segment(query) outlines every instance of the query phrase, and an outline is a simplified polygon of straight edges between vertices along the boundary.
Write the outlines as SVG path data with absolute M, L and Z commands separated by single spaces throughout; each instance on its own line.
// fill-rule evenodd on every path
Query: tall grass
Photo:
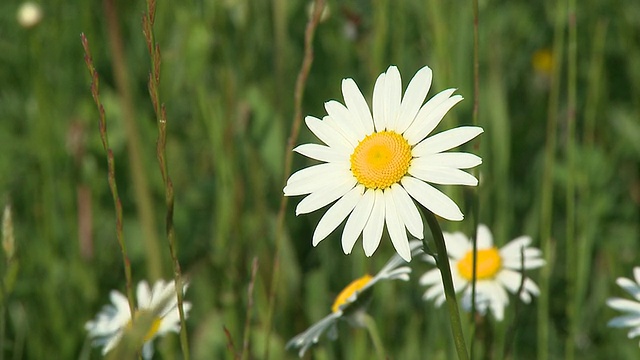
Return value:
M 376 76 L 391 64 L 399 65 L 405 83 L 416 70 L 427 64 L 435 71 L 432 94 L 451 86 L 466 98 L 449 113 L 438 130 L 473 122 L 474 93 L 479 90 L 478 125 L 486 129 L 478 149 L 470 150 L 481 155 L 478 221 L 491 226 L 498 246 L 527 233 L 544 252 L 548 265 L 530 274 L 543 291 L 530 305 L 520 304 L 510 353 L 513 359 L 602 358 L 636 358 L 640 352 L 637 341 L 627 339 L 625 331 L 605 327 L 615 313 L 604 305 L 607 297 L 624 295 L 614 282 L 640 263 L 640 100 L 639 2 L 630 0 L 577 2 L 570 10 L 564 0 L 479 2 L 479 88 L 474 87 L 472 2 L 435 1 L 353 1 L 328 1 L 329 15 L 318 27 L 313 40 L 314 59 L 301 100 L 301 115 L 323 116 L 323 102 L 341 98 L 340 79 L 353 76 L 369 100 Z M 278 216 L 294 103 L 295 82 L 304 58 L 305 27 L 309 18 L 306 2 L 236 0 L 232 1 L 157 2 L 153 38 L 163 52 L 157 91 L 166 107 L 166 160 L 173 186 L 176 259 L 191 282 L 185 299 L 194 305 L 186 324 L 191 359 L 244 358 L 295 358 L 296 353 L 283 350 L 286 341 L 328 313 L 334 296 L 354 278 L 379 269 L 394 251 L 387 238 L 372 258 L 365 257 L 358 242 L 351 256 L 344 256 L 336 233 L 312 249 L 311 236 L 321 214 L 295 218 L 292 202 L 285 207 L 282 230 L 278 230 Z M 108 300 L 109 290 L 125 291 L 127 281 L 120 252 L 109 175 L 79 34 L 86 33 L 100 81 L 100 97 L 108 123 L 109 146 L 115 159 L 112 174 L 122 206 L 122 236 L 131 268 L 131 282 L 173 277 L 174 262 L 164 234 L 167 214 L 166 186 L 155 159 L 158 121 L 147 87 L 150 60 L 140 19 L 147 8 L 145 2 L 114 2 L 113 13 L 104 12 L 103 3 L 54 0 L 42 3 L 44 19 L 31 29 L 21 27 L 14 18 L 20 1 L 0 2 L 0 204 L 11 204 L 16 260 L 20 264 L 13 287 L 2 299 L 0 359 L 100 358 L 99 350 L 92 348 L 83 327 Z M 387 355 L 404 359 L 450 359 L 456 356 L 445 309 L 423 302 L 416 278 L 430 266 L 413 260 L 414 275 L 410 283 L 384 283 L 376 288 L 369 310 Z M 360 359 L 377 354 L 366 331 L 340 324 L 338 341 L 321 340 L 308 359 Z M 500 359 L 515 313 L 513 297 L 503 322 L 478 318 L 474 356 Z M 182 352 L 177 335 L 156 341 L 157 358 L 174 358 Z M 539 51 L 550 51 L 554 61 L 550 69 L 533 60 Z M 443 223 L 444 231 L 471 231 L 470 218 L 459 224 Z M 469 345 L 473 316 L 462 312 L 461 322 Z M 292 170 L 310 165 L 303 157 L 293 156 Z M 296 144 L 315 140 L 303 126 Z M 461 204 L 466 194 L 446 189 Z M 10 270 L 0 257 L 0 279 Z M 575 23 L 568 22 L 568 13 L 575 13 Z

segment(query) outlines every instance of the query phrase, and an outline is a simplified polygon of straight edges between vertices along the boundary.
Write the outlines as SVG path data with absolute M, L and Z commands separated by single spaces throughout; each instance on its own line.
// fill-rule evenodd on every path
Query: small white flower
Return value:
M 631 300 L 620 298 L 611 298 L 607 300 L 607 305 L 612 308 L 626 313 L 625 315 L 619 316 L 614 318 L 608 322 L 608 326 L 613 327 L 626 327 L 631 328 L 628 334 L 628 338 L 633 338 L 640 335 L 640 267 L 635 267 L 633 270 L 635 279 L 633 280 L 623 277 L 617 278 L 616 282 L 619 286 L 630 294 L 635 300 Z
M 17 14 L 17 20 L 19 24 L 25 28 L 31 28 L 37 25 L 41 21 L 43 17 L 43 13 L 41 8 L 39 4 L 31 1 L 27 1 L 22 4 L 19 8 Z
M 355 280 L 342 290 L 336 298 L 332 307 L 332 313 L 319 321 L 302 333 L 296 336 L 289 341 L 286 346 L 286 349 L 299 348 L 298 356 L 302 357 L 308 348 L 317 343 L 321 335 L 328 331 L 328 337 L 334 341 L 337 337 L 337 332 L 336 325 L 339 320 L 349 320 L 349 323 L 355 326 L 359 325 L 358 318 L 358 313 L 363 310 L 371 299 L 371 291 L 373 286 L 378 282 L 384 280 L 399 280 L 408 281 L 411 270 L 406 264 L 406 261 L 396 254 L 395 254 L 375 276 L 365 275 Z M 421 241 L 414 240 L 409 243 L 411 252 L 415 255 L 422 252 L 421 247 Z
M 533 297 L 539 295 L 539 288 L 529 277 L 523 277 L 522 270 L 538 268 L 544 265 L 545 261 L 541 257 L 542 253 L 539 249 L 529 246 L 533 240 L 527 236 L 518 237 L 499 249 L 493 245 L 493 238 L 489 229 L 484 225 L 479 225 L 477 235 L 476 282 L 476 308 L 479 313 L 485 314 L 489 309 L 499 322 L 504 318 L 504 308 L 509 304 L 508 291 L 515 295 L 523 284 L 522 290 L 519 295 L 523 302 L 529 303 Z M 460 232 L 443 234 L 447 247 L 454 286 L 456 293 L 464 291 L 462 305 L 465 310 L 471 311 L 472 281 L 473 264 L 472 266 L 473 247 L 472 240 Z M 436 268 L 425 273 L 420 280 L 420 284 L 428 287 L 423 297 L 426 301 L 435 299 L 436 306 L 440 306 L 445 300 L 445 296 L 440 271 Z M 435 264 L 434 258 L 426 254 L 424 260 Z M 524 254 L 524 262 L 521 255 Z
M 333 203 L 319 222 L 313 236 L 312 245 L 316 246 L 347 219 L 342 236 L 342 247 L 345 254 L 350 254 L 357 239 L 362 233 L 364 253 L 370 257 L 379 246 L 385 224 L 396 252 L 408 262 L 411 258 L 407 232 L 419 239 L 423 238 L 423 221 L 413 199 L 435 214 L 449 220 L 463 220 L 463 214 L 455 203 L 446 195 L 429 184 L 477 186 L 477 178 L 462 170 L 481 165 L 481 158 L 473 154 L 447 151 L 467 142 L 483 132 L 482 128 L 471 126 L 458 127 L 428 137 L 450 109 L 463 98 L 459 95 L 453 95 L 455 89 L 444 90 L 424 103 L 431 84 L 432 72 L 427 66 L 420 69 L 409 83 L 403 97 L 400 73 L 394 65 L 378 77 L 373 90 L 372 112 L 353 79 L 344 79 L 341 86 L 345 104 L 332 100 L 324 104 L 328 114 L 323 120 L 308 115 L 305 120 L 308 127 L 325 145 L 311 143 L 298 146 L 295 151 L 310 158 L 325 162 L 298 171 L 289 178 L 284 189 L 285 196 L 307 195 L 297 206 L 296 215 L 309 213 Z
M 151 289 L 145 280 L 138 283 L 136 295 L 137 299 L 137 305 L 134 316 L 135 317 L 144 312 L 153 314 L 157 314 L 144 338 L 145 342 L 142 349 L 142 354 L 145 359 L 150 359 L 153 355 L 153 349 L 152 342 L 157 336 L 161 336 L 169 332 L 180 332 L 180 321 L 175 290 L 175 281 L 167 283 L 160 279 Z M 85 327 L 96 346 L 103 346 L 102 355 L 106 354 L 117 345 L 126 329 L 131 326 L 131 315 L 128 301 L 125 295 L 115 290 L 110 293 L 111 304 L 105 306 L 95 319 L 86 323 Z M 188 302 L 182 302 L 185 318 L 192 305 Z M 186 290 L 187 283 L 183 288 L 183 294 Z

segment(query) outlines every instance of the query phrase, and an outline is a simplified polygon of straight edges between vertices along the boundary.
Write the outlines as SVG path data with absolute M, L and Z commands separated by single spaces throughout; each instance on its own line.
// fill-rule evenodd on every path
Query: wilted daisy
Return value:
M 619 316 L 614 318 L 608 322 L 608 326 L 613 327 L 627 327 L 631 328 L 628 334 L 628 338 L 633 338 L 640 335 L 640 267 L 636 267 L 633 269 L 634 275 L 634 280 L 622 277 L 618 278 L 616 282 L 618 285 L 632 296 L 635 300 L 631 300 L 620 298 L 611 298 L 607 300 L 607 305 L 612 308 L 626 313 L 625 315 Z
M 134 321 L 142 314 L 152 315 L 153 319 L 144 339 L 144 344 L 142 348 L 142 357 L 149 360 L 154 352 L 152 342 L 157 336 L 161 336 L 169 332 L 180 332 L 180 321 L 175 290 L 175 281 L 167 282 L 160 280 L 151 288 L 145 280 L 138 283 L 136 295 L 137 305 L 134 316 Z M 95 319 L 86 323 L 85 328 L 93 339 L 96 346 L 103 346 L 102 355 L 106 354 L 116 346 L 122 338 L 124 331 L 131 327 L 131 315 L 128 301 L 125 295 L 115 290 L 110 293 L 111 304 L 105 306 Z M 192 305 L 188 302 L 183 302 L 185 318 Z M 186 291 L 186 283 L 182 291 Z
M 523 302 L 529 303 L 533 297 L 539 295 L 539 288 L 531 279 L 523 275 L 520 271 L 540 267 L 546 263 L 541 257 L 542 253 L 539 249 L 529 246 L 533 240 L 528 236 L 520 236 L 499 249 L 493 245 L 493 238 L 489 229 L 484 225 L 479 225 L 477 233 L 476 284 L 476 308 L 479 313 L 486 314 L 488 308 L 499 322 L 503 319 L 504 308 L 509 302 L 508 291 L 515 294 L 522 288 L 519 295 Z M 462 305 L 465 310 L 471 311 L 473 256 L 473 247 L 472 240 L 460 232 L 452 233 L 445 233 L 444 237 L 447 247 L 454 286 L 456 293 L 463 292 Z M 436 306 L 440 306 L 445 300 L 444 290 L 439 269 L 434 269 L 427 272 L 421 277 L 420 284 L 429 287 L 423 296 L 425 300 L 435 299 Z M 424 259 L 429 262 L 435 263 L 434 258 L 425 254 Z
M 353 79 L 343 79 L 342 87 L 345 105 L 333 100 L 325 103 L 327 114 L 323 120 L 308 115 L 305 120 L 309 129 L 325 144 L 302 144 L 295 151 L 310 158 L 325 162 L 298 171 L 289 178 L 284 189 L 285 196 L 308 195 L 297 206 L 296 215 L 310 213 L 334 202 L 317 225 L 312 242 L 315 246 L 348 218 L 341 238 L 344 254 L 350 254 L 361 232 L 365 254 L 370 257 L 379 246 L 385 223 L 395 250 L 408 262 L 411 257 L 406 230 L 416 238 L 423 239 L 423 221 L 412 198 L 435 214 L 449 220 L 462 221 L 463 214 L 455 203 L 446 195 L 428 183 L 447 185 L 478 185 L 475 177 L 461 170 L 475 167 L 482 162 L 479 156 L 461 152 L 444 152 L 467 142 L 483 132 L 482 128 L 469 126 L 455 128 L 428 137 L 449 110 L 463 98 L 459 95 L 453 95 L 455 89 L 444 90 L 423 104 L 431 84 L 432 72 L 427 66 L 420 69 L 410 82 L 403 97 L 400 73 L 394 65 L 378 77 L 373 90 L 372 112 Z
M 384 280 L 399 280 L 408 281 L 411 270 L 400 256 L 394 254 L 384 267 L 375 276 L 365 275 L 353 281 L 339 293 L 334 302 L 331 309 L 332 313 L 319 321 L 302 333 L 296 336 L 289 341 L 286 346 L 286 349 L 299 348 L 298 356 L 302 357 L 308 348 L 317 343 L 320 337 L 323 333 L 328 332 L 328 337 L 334 341 L 337 337 L 337 332 L 336 325 L 339 320 L 348 320 L 351 325 L 359 326 L 358 315 L 366 306 L 371 299 L 371 291 L 373 286 L 378 282 Z M 415 255 L 421 252 L 421 241 L 414 240 L 409 243 L 410 251 Z

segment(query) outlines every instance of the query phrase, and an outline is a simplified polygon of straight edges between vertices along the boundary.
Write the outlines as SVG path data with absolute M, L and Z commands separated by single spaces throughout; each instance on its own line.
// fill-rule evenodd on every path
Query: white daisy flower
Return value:
M 522 289 L 519 295 L 523 302 L 529 303 L 533 296 L 539 295 L 539 288 L 532 280 L 521 273 L 522 269 L 532 269 L 542 267 L 545 263 L 541 250 L 529 246 L 533 240 L 528 236 L 518 237 L 499 249 L 493 245 L 493 238 L 489 229 L 484 225 L 479 225 L 477 235 L 476 281 L 476 308 L 478 312 L 484 315 L 489 309 L 499 322 L 504 318 L 504 308 L 509 304 L 508 291 L 515 295 L 523 284 Z M 473 247 L 472 240 L 460 232 L 452 233 L 443 233 L 447 247 L 454 286 L 456 293 L 464 291 L 462 302 L 463 308 L 467 311 L 471 311 L 473 255 Z M 435 300 L 436 306 L 440 306 L 445 300 L 445 296 L 440 271 L 436 268 L 425 273 L 420 280 L 420 284 L 428 287 L 423 297 L 426 300 Z M 433 256 L 425 255 L 424 260 L 436 264 Z M 521 255 L 524 254 L 524 263 Z
M 423 239 L 423 221 L 412 198 L 435 214 L 449 220 L 463 220 L 463 214 L 455 203 L 446 195 L 429 184 L 476 186 L 478 182 L 475 177 L 463 171 L 481 164 L 481 158 L 472 154 L 460 152 L 444 152 L 469 141 L 483 132 L 483 128 L 471 126 L 458 127 L 428 137 L 449 110 L 463 98 L 459 95 L 453 95 L 455 89 L 444 90 L 423 104 L 431 84 L 432 72 L 427 66 L 420 69 L 410 82 L 403 97 L 400 73 L 394 65 L 378 77 L 374 87 L 372 112 L 354 80 L 349 78 L 342 81 L 342 91 L 346 106 L 333 99 L 324 104 L 328 114 L 323 120 L 308 115 L 305 120 L 309 129 L 325 144 L 302 144 L 294 150 L 302 155 L 324 162 L 298 171 L 289 178 L 284 189 L 285 196 L 308 195 L 297 206 L 296 215 L 310 213 L 334 202 L 321 219 L 314 233 L 312 242 L 315 246 L 332 232 L 347 218 L 342 237 L 342 246 L 345 254 L 350 254 L 361 232 L 365 254 L 370 257 L 379 246 L 385 223 L 394 247 L 403 259 L 410 261 L 411 257 L 406 230 L 417 239 Z
M 625 315 L 619 316 L 614 318 L 608 322 L 608 326 L 613 327 L 627 327 L 631 328 L 628 334 L 628 338 L 633 338 L 640 335 L 640 267 L 635 267 L 633 270 L 635 279 L 633 280 L 623 277 L 617 278 L 616 282 L 619 286 L 630 294 L 635 300 L 631 300 L 620 298 L 611 298 L 607 300 L 607 305 L 612 308 L 626 313 Z
M 357 314 L 364 309 L 371 299 L 371 289 L 378 282 L 382 280 L 399 280 L 408 281 L 411 270 L 400 256 L 394 254 L 384 267 L 373 277 L 367 274 L 353 281 L 339 293 L 332 306 L 332 313 L 319 321 L 302 333 L 296 336 L 289 341 L 286 346 L 286 349 L 299 348 L 298 356 L 302 357 L 308 348 L 317 343 L 321 335 L 328 331 L 328 337 L 334 341 L 337 337 L 337 332 L 336 325 L 339 320 L 349 320 L 350 324 L 358 326 Z M 421 241 L 414 240 L 409 243 L 410 251 L 415 255 L 422 252 L 421 247 Z
M 152 342 L 157 336 L 161 336 L 169 332 L 180 332 L 180 320 L 175 291 L 175 281 L 167 282 L 160 280 L 154 284 L 152 290 L 146 280 L 138 283 L 136 295 L 137 299 L 137 306 L 133 317 L 138 317 L 141 313 L 156 314 L 144 339 L 142 354 L 144 359 L 151 359 L 154 353 Z M 103 346 L 102 353 L 104 355 L 117 346 L 125 330 L 131 326 L 131 315 L 128 301 L 125 295 L 115 290 L 110 293 L 111 304 L 105 306 L 95 319 L 86 323 L 85 327 L 96 346 Z M 188 302 L 182 302 L 185 318 L 192 305 Z M 187 283 L 183 288 L 183 293 L 187 289 Z

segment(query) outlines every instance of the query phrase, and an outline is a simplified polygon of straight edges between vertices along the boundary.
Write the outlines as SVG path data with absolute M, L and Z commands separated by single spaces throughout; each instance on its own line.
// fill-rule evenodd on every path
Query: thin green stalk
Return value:
M 253 305 L 253 292 L 258 266 L 258 258 L 254 257 L 252 262 L 251 277 L 248 288 L 247 293 L 247 307 L 245 323 L 244 328 L 243 341 L 242 352 L 240 356 L 242 360 L 249 358 L 250 328 L 252 315 Z
M 371 338 L 376 353 L 378 358 L 382 360 L 386 359 L 386 352 L 382 341 L 380 336 L 374 319 L 370 315 L 365 312 L 358 313 L 358 319 L 364 326 L 367 330 Z
M 166 215 L 166 230 L 171 258 L 173 264 L 175 288 L 180 319 L 180 342 L 184 360 L 189 360 L 189 346 L 183 304 L 183 293 L 184 289 L 180 264 L 177 255 L 175 230 L 173 221 L 174 203 L 174 192 L 166 158 L 167 118 L 165 104 L 161 103 L 159 94 L 161 57 L 159 45 L 155 41 L 153 26 L 155 21 L 156 0 L 147 0 L 147 11 L 142 18 L 142 27 L 150 57 L 151 70 L 149 76 L 149 93 L 157 119 L 158 135 L 156 149 L 157 157 L 165 189 L 165 198 L 167 210 Z
M 468 197 L 471 203 L 469 215 L 472 217 L 472 246 L 473 250 L 472 261 L 472 282 L 471 305 L 472 329 L 472 334 L 470 344 L 470 359 L 473 360 L 474 358 L 475 337 L 477 329 L 476 312 L 476 293 L 477 271 L 477 230 L 479 223 L 479 199 L 476 192 L 468 188 L 467 193 L 471 193 Z M 473 14 L 473 63 L 474 85 L 473 101 L 472 124 L 477 126 L 479 122 L 479 99 L 480 95 L 479 76 L 479 11 L 478 0 L 472 0 Z M 473 168 L 472 173 L 476 178 L 479 178 L 477 168 Z M 475 146 L 480 147 L 477 142 Z
M 313 60 L 313 42 L 315 31 L 320 20 L 325 4 L 324 0 L 315 0 L 314 12 L 307 23 L 305 33 L 304 56 L 302 64 L 296 82 L 294 96 L 294 115 L 290 133 L 287 143 L 285 154 L 283 183 L 285 183 L 291 172 L 293 156 L 293 149 L 297 140 L 302 120 L 302 101 L 308 76 Z M 280 260 L 281 242 L 284 235 L 284 220 L 288 197 L 282 196 L 276 222 L 275 245 L 275 250 L 271 281 L 269 291 L 269 301 L 267 317 L 265 326 L 266 330 L 266 334 L 265 347 L 263 359 L 267 360 L 269 358 L 270 338 L 272 327 L 273 316 L 280 273 Z
M 156 280 L 162 276 L 162 264 L 155 219 L 153 213 L 153 206 L 144 164 L 143 155 L 141 149 L 139 132 L 136 123 L 136 116 L 133 104 L 133 97 L 129 81 L 130 77 L 126 61 L 126 57 L 121 35 L 115 0 L 104 0 L 103 4 L 106 18 L 111 58 L 115 81 L 123 111 L 122 116 L 127 142 L 127 150 L 134 191 L 135 203 L 142 227 L 143 235 L 142 241 L 144 245 L 148 272 L 151 280 Z
M 604 50 L 607 30 L 608 28 L 608 20 L 599 20 L 596 25 L 592 43 L 593 45 L 591 56 L 589 71 L 589 85 L 587 89 L 584 114 L 584 126 L 582 140 L 585 145 L 593 145 L 595 134 L 595 125 L 597 113 L 597 108 L 600 100 L 602 87 L 602 75 L 605 51 Z
M 99 96 L 99 77 L 94 65 L 89 46 L 86 36 L 82 32 L 81 39 L 85 54 L 84 59 L 91 77 L 91 92 L 99 113 L 99 127 L 100 135 L 103 147 L 107 155 L 108 171 L 108 181 L 114 202 L 116 221 L 116 236 L 121 252 L 126 281 L 126 291 L 131 314 L 135 314 L 135 304 L 133 294 L 132 279 L 130 262 L 127 253 L 123 232 L 123 217 L 121 201 L 119 197 L 115 176 L 115 164 L 113 152 L 109 144 L 105 111 Z
M 564 25 L 565 15 L 561 0 L 558 0 L 554 28 L 553 57 L 553 70 L 547 112 L 547 124 L 544 165 L 541 194 L 540 241 L 546 264 L 541 270 L 540 283 L 540 295 L 537 315 L 538 321 L 538 360 L 547 360 L 549 356 L 549 287 L 551 274 L 553 269 L 551 236 L 552 230 L 553 206 L 553 198 L 554 188 L 553 183 L 555 164 L 557 121 L 557 114 L 559 105 L 560 85 L 560 78 L 562 59 L 562 54 L 564 46 Z
M 436 263 L 441 273 L 449 316 L 451 321 L 451 328 L 458 357 L 460 360 L 469 358 L 464 338 L 455 291 L 452 279 L 451 270 L 448 255 L 444 238 L 442 231 L 435 216 L 432 212 L 425 208 L 424 213 L 435 243 L 437 255 L 436 259 Z M 423 243 L 427 241 L 423 239 Z
M 372 0 L 373 14 L 373 29 L 371 49 L 370 55 L 366 58 L 369 62 L 369 74 L 374 80 L 387 62 L 386 57 L 387 53 L 389 26 L 389 0 Z
M 525 253 L 524 255 L 525 248 L 523 245 L 520 250 L 521 262 L 520 271 L 522 275 L 520 284 L 516 293 L 515 292 L 516 300 L 514 306 L 514 316 L 513 321 L 510 325 L 506 334 L 506 337 L 504 345 L 503 356 L 504 359 L 511 359 L 511 352 L 515 338 L 518 322 L 520 311 L 520 303 L 519 299 L 524 289 L 525 279 L 526 281 L 525 272 Z
M 566 245 L 567 297 L 566 310 L 568 321 L 568 334 L 565 341 L 565 359 L 570 360 L 575 359 L 575 341 L 578 328 L 578 320 L 577 316 L 581 311 L 581 301 L 576 296 L 576 285 L 577 271 L 576 262 L 577 248 L 575 236 L 575 208 L 576 204 L 575 193 L 575 130 L 576 112 L 577 50 L 576 7 L 575 0 L 568 0 L 568 51 L 568 61 L 567 138 L 566 144 L 567 168 L 566 217 Z

